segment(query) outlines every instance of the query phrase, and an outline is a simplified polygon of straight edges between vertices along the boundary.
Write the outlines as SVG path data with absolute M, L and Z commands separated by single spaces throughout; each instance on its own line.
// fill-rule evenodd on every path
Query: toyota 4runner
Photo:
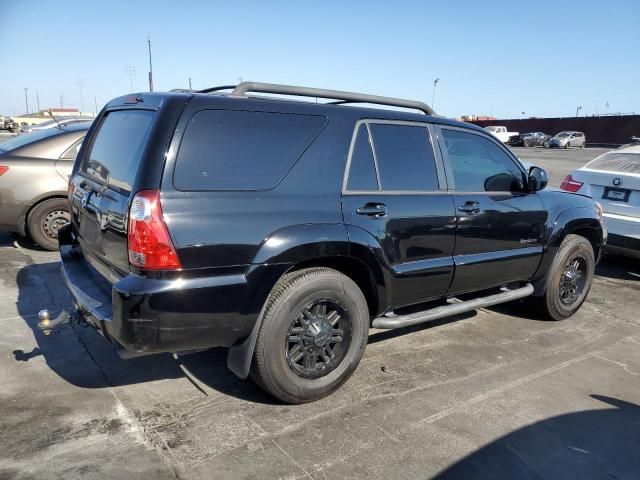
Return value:
M 575 313 L 586 298 L 606 236 L 599 207 L 591 198 L 546 189 L 546 173 L 536 166 L 526 171 L 510 150 L 484 129 L 433 115 L 429 106 L 419 102 L 337 91 L 247 82 L 231 87 L 212 88 L 199 92 L 140 93 L 111 100 L 91 127 L 76 160 L 69 183 L 71 223 L 59 233 L 63 275 L 76 309 L 53 320 L 41 311 L 40 328 L 46 333 L 62 324 L 80 320 L 94 326 L 126 356 L 229 347 L 227 365 L 239 378 L 250 376 L 265 390 L 285 402 L 300 403 L 318 399 L 334 391 L 354 372 L 364 352 L 370 328 L 395 329 L 524 297 L 550 319 L 561 320 Z M 420 112 L 372 108 L 372 104 L 390 105 Z M 316 98 L 316 103 L 290 100 L 292 95 Z M 334 100 L 317 104 L 317 98 Z

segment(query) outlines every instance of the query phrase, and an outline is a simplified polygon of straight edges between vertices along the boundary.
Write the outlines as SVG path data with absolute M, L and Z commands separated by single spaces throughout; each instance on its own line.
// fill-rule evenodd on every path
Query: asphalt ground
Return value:
M 15 244 L 8 235 L 0 235 L 0 479 L 197 478 L 336 478 L 399 479 L 640 478 L 640 263 L 614 256 L 601 261 L 589 298 L 577 315 L 560 323 L 540 320 L 520 303 L 504 305 L 397 331 L 372 330 L 364 359 L 352 378 L 337 393 L 312 404 L 293 406 L 278 403 L 250 382 L 239 380 L 225 369 L 225 350 L 217 349 L 181 357 L 163 355 L 124 361 L 91 327 L 72 327 L 46 338 L 36 329 L 37 311 L 46 306 L 56 314 L 69 303 L 61 278 L 57 253 L 44 252 L 23 239 Z M 567 173 L 600 153 L 593 150 L 514 149 L 519 157 L 549 170 L 552 184 L 558 184 Z

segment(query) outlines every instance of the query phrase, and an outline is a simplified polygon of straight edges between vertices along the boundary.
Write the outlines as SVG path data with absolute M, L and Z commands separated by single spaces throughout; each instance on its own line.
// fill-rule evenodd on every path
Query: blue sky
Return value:
M 65 107 L 79 107 L 81 80 L 85 110 L 94 110 L 94 97 L 100 107 L 109 99 L 130 91 L 125 65 L 135 66 L 134 91 L 147 90 L 147 35 L 151 35 L 155 90 L 187 87 L 191 76 L 194 89 L 238 82 L 237 78 L 348 90 L 431 101 L 434 78 L 439 78 L 434 109 L 443 115 L 492 114 L 502 119 L 526 116 L 573 116 L 579 104 L 587 115 L 608 112 L 640 112 L 640 1 L 547 1 L 525 2 L 479 1 L 414 2 L 352 1 L 197 2 L 193 1 L 6 1 L 0 2 L 0 114 L 25 113 L 24 87 L 28 87 L 30 109 L 35 109 L 37 91 L 41 107 L 58 106 L 62 94 Z

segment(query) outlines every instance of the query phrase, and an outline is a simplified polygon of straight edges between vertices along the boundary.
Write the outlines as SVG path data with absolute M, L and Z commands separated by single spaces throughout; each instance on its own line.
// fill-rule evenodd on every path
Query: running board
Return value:
M 501 293 L 491 295 L 464 301 L 459 301 L 456 299 L 451 299 L 454 303 L 407 315 L 400 316 L 393 314 L 388 314 L 374 319 L 372 323 L 372 328 L 383 329 L 395 329 L 414 325 L 429 321 L 451 316 L 486 307 L 530 296 L 534 291 L 534 286 L 528 283 L 524 286 L 516 289 L 511 289 L 503 288 Z

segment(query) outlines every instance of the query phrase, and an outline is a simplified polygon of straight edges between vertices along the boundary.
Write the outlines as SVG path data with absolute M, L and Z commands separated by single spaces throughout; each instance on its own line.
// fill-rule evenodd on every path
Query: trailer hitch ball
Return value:
M 68 324 L 76 322 L 77 324 L 77 315 L 68 313 L 67 311 L 63 310 L 58 317 L 52 320 L 50 317 L 50 313 L 47 309 L 43 309 L 38 313 L 39 321 L 37 327 L 42 331 L 44 335 L 48 335 L 58 327 Z
M 50 335 L 51 331 L 50 326 L 51 322 L 50 318 L 50 314 L 47 309 L 43 309 L 38 312 L 38 316 L 39 320 L 38 326 L 42 332 L 46 335 Z

